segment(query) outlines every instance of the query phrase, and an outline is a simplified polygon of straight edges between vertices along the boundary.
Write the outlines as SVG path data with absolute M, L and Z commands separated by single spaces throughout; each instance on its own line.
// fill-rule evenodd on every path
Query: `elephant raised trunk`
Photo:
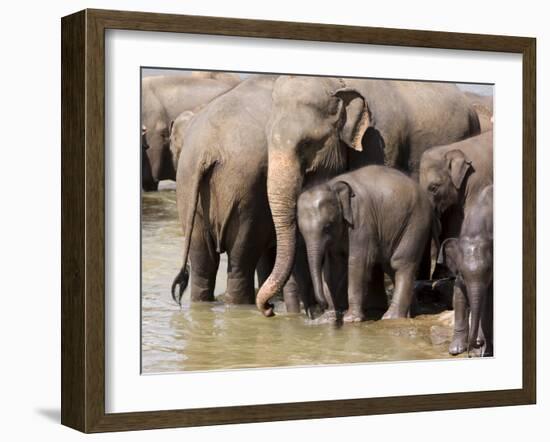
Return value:
M 270 150 L 267 186 L 269 203 L 273 218 L 277 242 L 275 263 L 272 272 L 260 289 L 256 298 L 256 305 L 265 317 L 274 316 L 272 305 L 267 302 L 282 289 L 290 274 L 294 261 L 296 246 L 296 201 L 302 186 L 303 177 L 300 168 L 300 162 L 293 152 L 276 149 Z

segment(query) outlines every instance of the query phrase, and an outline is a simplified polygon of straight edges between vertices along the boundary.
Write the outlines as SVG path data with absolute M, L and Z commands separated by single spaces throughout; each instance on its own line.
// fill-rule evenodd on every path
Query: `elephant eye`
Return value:
M 428 190 L 432 193 L 436 193 L 440 186 L 440 183 L 432 183 L 428 186 Z
M 300 146 L 302 149 L 306 149 L 306 150 L 310 147 L 311 147 L 312 142 L 311 139 L 307 138 L 303 140 L 302 140 L 300 144 Z

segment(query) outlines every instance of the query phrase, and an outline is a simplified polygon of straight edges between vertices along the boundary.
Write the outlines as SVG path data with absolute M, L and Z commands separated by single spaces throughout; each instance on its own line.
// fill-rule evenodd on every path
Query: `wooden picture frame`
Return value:
M 86 432 L 97 432 L 317 418 L 529 404 L 536 402 L 536 95 L 536 42 L 533 38 L 314 24 L 100 10 L 84 10 L 62 19 L 62 313 L 62 424 Z M 350 43 L 515 53 L 522 55 L 523 73 L 523 382 L 520 389 L 291 403 L 109 414 L 105 412 L 105 107 L 105 29 L 134 30 Z

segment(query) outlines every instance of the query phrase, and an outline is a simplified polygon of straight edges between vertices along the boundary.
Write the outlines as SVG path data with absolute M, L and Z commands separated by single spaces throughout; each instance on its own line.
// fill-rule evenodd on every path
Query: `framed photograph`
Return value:
M 98 432 L 531 404 L 536 402 L 536 138 L 536 41 L 531 38 L 85 9 L 62 20 L 62 423 L 84 432 Z

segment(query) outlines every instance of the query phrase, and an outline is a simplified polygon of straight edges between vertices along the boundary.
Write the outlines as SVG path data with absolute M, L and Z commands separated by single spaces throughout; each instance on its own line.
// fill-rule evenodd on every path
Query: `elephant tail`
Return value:
M 205 164 L 205 161 L 196 169 L 190 194 L 190 204 L 187 210 L 184 235 L 183 260 L 182 267 L 172 283 L 171 289 L 172 299 L 181 306 L 181 301 L 183 294 L 187 287 L 189 280 L 189 268 L 188 261 L 191 238 L 198 202 L 201 182 L 206 174 L 216 163 Z M 176 296 L 176 289 L 179 290 Z

